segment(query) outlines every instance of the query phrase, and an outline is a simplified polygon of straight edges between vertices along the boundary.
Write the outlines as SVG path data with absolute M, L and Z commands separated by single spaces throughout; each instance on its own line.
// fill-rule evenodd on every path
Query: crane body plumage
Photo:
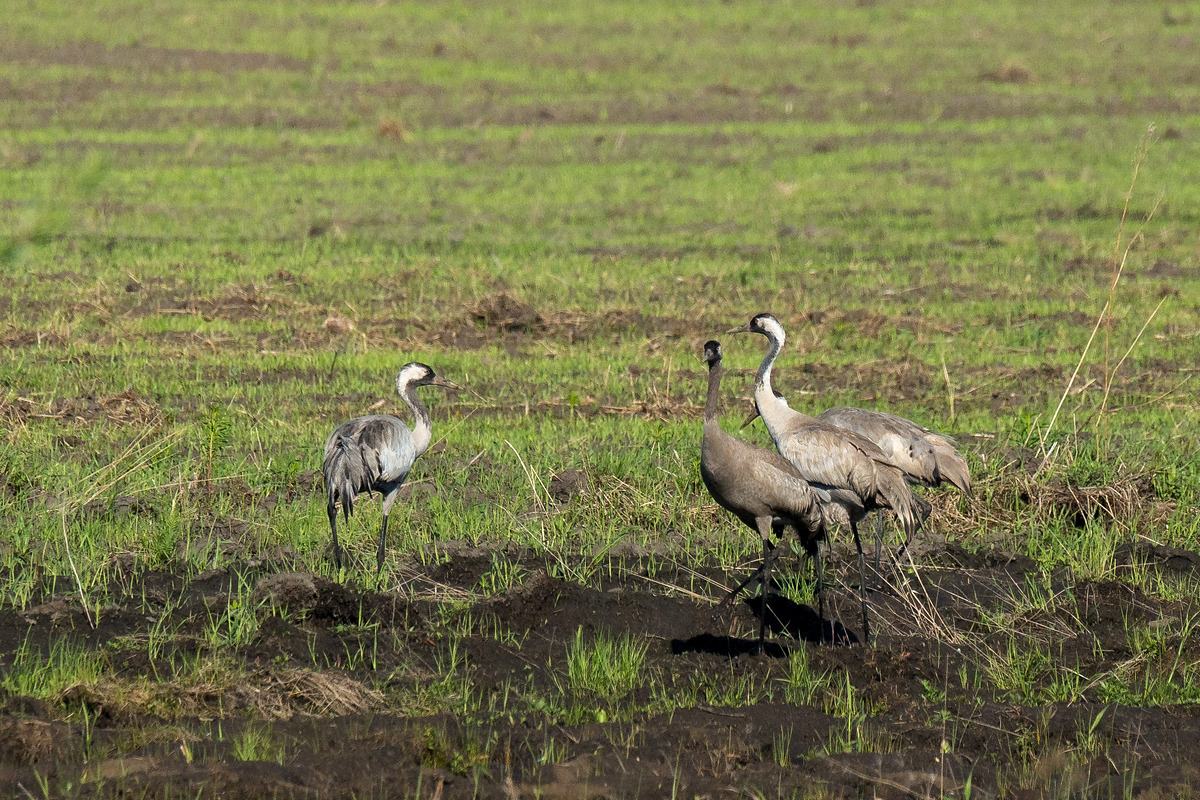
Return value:
M 837 405 L 823 412 L 817 418 L 844 429 L 852 431 L 873 442 L 903 471 L 906 481 L 913 486 L 936 487 L 948 482 L 965 493 L 970 494 L 971 484 L 968 466 L 965 459 L 955 448 L 953 440 L 907 419 L 884 412 Z M 875 574 L 879 574 L 883 540 L 882 510 L 878 510 L 877 515 L 875 542 Z M 919 528 L 932 511 L 932 506 L 922 498 L 918 498 L 920 509 Z M 906 531 L 905 541 L 897 555 L 902 555 L 910 543 L 912 534 Z
M 948 483 L 970 495 L 971 483 L 969 469 L 965 459 L 957 450 L 953 439 L 897 415 L 854 407 L 836 406 L 823 412 L 815 419 L 855 433 L 874 443 L 885 455 L 890 463 L 900 468 L 909 485 L 933 488 Z M 882 509 L 877 509 L 875 569 L 879 571 L 883 539 Z M 933 509 L 929 502 L 918 496 L 916 500 L 919 508 L 918 529 Z M 749 425 L 759 414 L 756 408 L 741 426 Z M 787 406 L 786 399 L 776 394 L 777 400 Z M 909 544 L 907 540 L 900 550 L 901 555 Z
M 426 365 L 413 361 L 402 368 L 396 378 L 397 392 L 415 416 L 411 429 L 401 419 L 390 415 L 373 415 L 355 418 L 339 425 L 326 440 L 323 464 L 327 498 L 327 512 L 331 528 L 335 565 L 340 569 L 342 565 L 341 551 L 337 534 L 337 504 L 341 503 L 346 521 L 351 515 L 358 494 L 376 492 L 381 496 L 382 523 L 377 553 L 377 568 L 381 570 L 384 559 L 388 516 L 415 461 L 426 452 L 432 440 L 432 426 L 427 408 L 414 391 L 418 386 L 433 385 L 458 389 L 455 384 L 437 375 Z
M 764 636 L 771 563 L 775 554 L 770 535 L 790 526 L 795 529 L 801 546 L 813 560 L 817 576 L 817 598 L 822 599 L 820 585 L 820 545 L 825 536 L 825 521 L 821 504 L 830 502 L 828 494 L 813 489 L 787 460 L 777 453 L 753 446 L 725 432 L 718 423 L 717 410 L 720 384 L 724 371 L 719 343 L 712 341 L 705 344 L 705 359 L 709 366 L 709 380 L 704 416 L 700 469 L 703 482 L 716 502 L 732 513 L 746 526 L 758 532 L 762 540 L 764 563 L 759 577 L 761 588 L 760 625 L 758 649 L 761 653 Z

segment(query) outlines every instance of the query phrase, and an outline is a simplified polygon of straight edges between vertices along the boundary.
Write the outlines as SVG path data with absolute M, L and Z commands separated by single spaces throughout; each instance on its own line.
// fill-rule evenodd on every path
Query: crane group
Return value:
M 704 484 L 716 502 L 761 536 L 764 560 L 759 570 L 728 596 L 727 601 L 754 579 L 760 584 L 759 653 L 764 643 L 771 568 L 777 552 L 771 538 L 791 526 L 801 547 L 814 563 L 819 618 L 825 620 L 821 550 L 831 527 L 849 528 L 858 553 L 863 640 L 870 642 L 866 564 L 857 525 L 872 511 L 877 511 L 875 572 L 878 576 L 882 547 L 882 511 L 893 511 L 906 534 L 901 554 L 931 512 L 930 504 L 912 493 L 910 486 L 938 486 L 946 482 L 969 494 L 971 486 L 967 463 L 949 438 L 895 415 L 853 407 L 834 407 L 815 417 L 795 411 L 771 388 L 771 370 L 787 339 L 783 326 L 773 314 L 761 313 L 726 333 L 760 333 L 769 344 L 755 377 L 753 394 L 756 411 L 764 422 L 778 452 L 756 447 L 722 430 L 717 421 L 719 390 L 723 372 L 721 343 L 710 339 L 703 348 L 709 372 L 699 467 Z M 378 492 L 382 499 L 382 522 L 377 554 L 377 570 L 383 566 L 388 515 L 416 459 L 427 450 L 433 437 L 429 412 L 414 390 L 422 386 L 459 387 L 420 362 L 405 364 L 396 377 L 396 390 L 415 418 L 411 428 L 394 415 L 374 415 L 355 418 L 339 425 L 326 440 L 323 467 L 335 566 L 343 567 L 336 522 L 339 502 L 347 520 L 360 492 Z

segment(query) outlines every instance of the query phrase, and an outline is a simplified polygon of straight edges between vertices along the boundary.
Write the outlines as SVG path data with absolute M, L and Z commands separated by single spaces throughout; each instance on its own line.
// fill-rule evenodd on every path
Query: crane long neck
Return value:
M 724 369 L 719 362 L 710 367 L 708 378 L 708 386 L 703 420 L 706 426 L 717 421 L 718 408 L 720 384 L 724 373 Z
M 783 340 L 775 335 L 768 335 L 767 337 L 769 344 L 768 350 L 763 359 L 757 372 L 755 382 L 756 392 L 760 386 L 765 386 L 769 392 L 771 388 L 771 372 L 774 362 L 781 351 L 783 344 Z
M 432 427 L 428 409 L 415 392 L 416 387 L 410 384 L 406 384 L 399 388 L 400 397 L 414 414 L 413 443 L 418 457 L 428 449 L 432 439 Z
M 775 396 L 771 384 L 771 372 L 773 365 L 783 346 L 783 339 L 776 335 L 768 335 L 769 347 L 756 375 L 754 396 L 757 409 L 777 446 L 783 431 L 783 427 L 788 418 L 798 412 L 791 411 L 783 400 Z

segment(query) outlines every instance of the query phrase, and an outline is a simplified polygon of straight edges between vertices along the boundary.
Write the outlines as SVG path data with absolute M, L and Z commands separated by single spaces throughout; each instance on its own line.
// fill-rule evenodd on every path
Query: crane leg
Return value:
M 758 520 L 758 525 L 763 544 L 763 555 L 762 578 L 760 584 L 760 622 L 758 642 L 756 651 L 756 655 L 762 655 L 764 648 L 766 621 L 768 610 L 768 604 L 770 581 L 771 563 L 775 555 L 775 551 L 769 540 L 771 525 L 770 517 Z
M 820 542 L 818 542 L 816 550 L 811 557 L 813 562 L 814 571 L 815 589 L 818 605 L 818 619 L 820 634 L 820 641 L 824 642 L 825 634 L 825 610 L 824 595 L 823 572 L 823 562 Z
M 883 546 L 883 513 L 882 509 L 877 509 L 877 514 L 875 536 L 875 549 L 874 572 L 872 580 L 872 589 L 877 589 L 880 573 L 881 561 L 881 557 Z
M 871 640 L 869 628 L 867 594 L 865 576 L 865 557 L 856 523 L 851 520 L 851 528 L 858 556 L 860 572 L 860 596 L 864 642 L 869 645 Z
M 385 550 L 386 532 L 388 519 L 388 515 L 385 513 L 382 518 L 381 532 L 377 552 L 377 572 L 381 572 L 385 557 Z
M 336 506 L 330 505 L 327 510 L 331 529 L 335 567 L 340 571 L 342 567 L 342 562 L 341 551 L 338 540 L 336 520 L 337 514 Z
M 911 532 L 906 533 L 906 537 L 904 542 L 890 559 L 887 568 L 887 572 L 890 576 L 891 571 L 897 566 L 904 557 L 911 542 L 917 531 L 921 529 L 929 517 L 932 511 L 932 505 L 920 497 L 916 497 L 919 511 L 919 519 Z M 878 560 L 877 562 L 877 572 L 878 570 Z
M 763 571 L 760 567 L 728 593 L 724 599 L 718 605 L 713 612 L 714 617 L 722 613 L 732 603 L 734 599 L 752 583 L 762 579 Z M 773 546 L 768 545 L 773 551 Z
M 398 496 L 400 485 L 394 485 L 387 493 L 380 489 L 382 517 L 382 523 L 380 536 L 377 553 L 377 572 L 381 572 L 385 557 L 385 544 L 388 519 L 392 508 Z

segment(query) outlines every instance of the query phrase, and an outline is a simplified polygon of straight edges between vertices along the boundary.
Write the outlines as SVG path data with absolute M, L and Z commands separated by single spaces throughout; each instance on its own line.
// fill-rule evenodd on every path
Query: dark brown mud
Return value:
M 1049 591 L 1075 600 L 1014 611 L 1038 570 L 1030 559 L 996 550 L 969 551 L 954 543 L 923 547 L 918 567 L 870 595 L 875 647 L 862 645 L 855 561 L 844 544 L 832 551 L 835 579 L 827 595 L 827 621 L 782 589 L 769 600 L 770 635 L 763 655 L 753 653 L 758 600 L 742 600 L 724 617 L 711 613 L 731 574 L 648 556 L 617 558 L 584 583 L 552 576 L 554 558 L 462 547 L 443 547 L 428 568 L 402 567 L 394 587 L 376 591 L 288 569 L 286 558 L 255 558 L 202 574 L 129 568 L 94 629 L 72 594 L 39 598 L 26 609 L 0 611 L 0 656 L 7 667 L 22 647 L 48 653 L 60 642 L 101 656 L 108 676 L 42 702 L 6 689 L 0 727 L 0 792 L 14 797 L 48 788 L 50 796 L 157 797 L 630 797 L 821 794 L 835 797 L 1092 796 L 1177 796 L 1200 777 L 1200 719 L 1191 706 L 1128 707 L 1085 689 L 1073 700 L 1053 698 L 1057 670 L 1100 677 L 1129 667 L 1131 628 L 1170 624 L 1188 611 L 1125 584 L 1052 578 Z M 645 684 L 621 700 L 564 693 L 567 650 L 576 635 L 587 641 L 609 633 L 646 643 Z M 1027 645 L 1053 655 L 1020 696 L 995 683 L 987 659 L 1010 641 L 994 617 L 1010 611 Z M 216 657 L 204 633 L 249 588 L 259 625 L 250 640 Z M 849 706 L 790 698 L 785 687 L 797 652 L 856 700 Z M 1184 577 L 1200 572 L 1196 554 L 1150 545 L 1123 550 L 1120 560 Z M 499 563 L 511 565 L 512 585 L 490 596 L 480 592 L 481 581 Z M 473 701 L 462 708 L 434 687 L 457 675 Z M 189 681 L 154 682 L 188 657 L 203 666 Z M 563 503 L 587 487 L 586 476 L 558 476 Z M 806 570 L 785 557 L 781 587 Z M 155 629 L 174 631 L 158 650 L 147 646 Z M 697 573 L 710 581 L 709 597 L 692 591 Z M 1195 661 L 1195 645 L 1179 642 L 1181 660 Z

